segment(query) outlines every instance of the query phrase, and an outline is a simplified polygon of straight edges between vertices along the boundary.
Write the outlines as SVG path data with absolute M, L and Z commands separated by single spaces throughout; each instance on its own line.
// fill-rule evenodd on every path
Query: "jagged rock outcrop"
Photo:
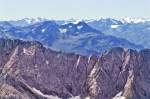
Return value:
M 150 99 L 150 78 L 149 74 L 150 70 L 150 50 L 146 49 L 139 52 L 129 49 L 117 48 L 113 48 L 105 52 L 101 57 L 91 56 L 87 57 L 73 54 L 67 54 L 59 52 L 56 52 L 44 47 L 38 42 L 26 42 L 18 40 L 8 40 L 0 39 L 0 96 L 3 99 L 64 99 L 80 99 Z

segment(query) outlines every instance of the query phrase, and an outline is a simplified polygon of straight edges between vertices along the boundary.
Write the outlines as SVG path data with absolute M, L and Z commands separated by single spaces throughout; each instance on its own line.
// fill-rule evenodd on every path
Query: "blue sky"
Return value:
M 42 17 L 56 19 L 65 19 L 76 18 L 83 19 L 87 18 L 89 19 L 93 18 L 108 17 L 116 18 L 123 17 L 137 17 L 150 18 L 150 0 L 0 0 L 0 20 L 11 19 L 19 19 L 27 17 L 31 18 Z

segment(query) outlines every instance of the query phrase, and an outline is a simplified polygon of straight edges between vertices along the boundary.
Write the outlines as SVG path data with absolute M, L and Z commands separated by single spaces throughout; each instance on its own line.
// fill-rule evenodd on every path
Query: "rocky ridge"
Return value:
M 148 49 L 142 50 L 138 52 L 134 50 L 129 49 L 125 49 L 117 47 L 103 53 L 101 57 L 91 56 L 87 57 L 78 55 L 72 53 L 68 54 L 60 52 L 56 52 L 44 47 L 38 42 L 26 42 L 18 40 L 12 40 L 0 39 L 0 98 L 3 99 L 149 99 L 150 95 L 150 78 L 149 74 L 150 70 L 150 50 Z

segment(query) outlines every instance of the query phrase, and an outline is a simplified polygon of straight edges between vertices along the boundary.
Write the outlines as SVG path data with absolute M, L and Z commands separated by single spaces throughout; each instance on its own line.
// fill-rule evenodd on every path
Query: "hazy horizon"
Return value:
M 150 6 L 150 0 L 125 0 L 115 0 L 115 3 L 114 0 L 74 0 L 76 1 L 70 0 L 61 0 L 63 1 L 58 0 L 52 1 L 54 0 L 21 0 L 0 0 L 0 20 L 11 20 L 27 18 L 34 18 L 41 17 L 51 19 L 61 19 L 59 20 L 66 19 L 72 19 L 70 18 L 79 19 L 98 19 L 102 17 L 105 18 L 109 18 L 107 17 L 114 18 L 128 17 L 135 18 L 146 18 L 150 19 L 150 12 L 149 14 Z

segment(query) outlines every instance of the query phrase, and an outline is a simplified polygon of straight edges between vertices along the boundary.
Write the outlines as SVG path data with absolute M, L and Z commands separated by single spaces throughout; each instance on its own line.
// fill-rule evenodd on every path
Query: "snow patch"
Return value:
M 75 21 L 71 23 L 78 24 L 80 22 L 84 21 L 80 19 L 77 19 L 79 20 L 75 20 Z
M 62 33 L 66 33 L 67 31 L 67 29 L 61 29 L 60 27 L 59 31 Z
M 69 24 L 69 28 L 72 28 L 71 24 L 70 26 Z
M 86 97 L 85 99 L 92 99 L 90 97 Z
M 88 62 L 89 64 L 92 56 L 91 54 L 88 58 Z
M 30 19 L 26 19 L 25 21 L 29 24 L 31 24 L 32 23 Z
M 47 66 L 49 63 L 49 61 L 47 59 L 46 62 Z
M 110 27 L 114 29 L 119 27 L 121 25 L 110 25 L 112 26 Z
M 81 99 L 80 96 L 75 96 L 77 97 L 72 97 L 68 99 Z
M 45 32 L 45 29 L 42 29 L 41 31 L 42 33 Z
M 111 99 L 127 99 L 125 97 L 121 96 L 119 97 L 115 97 Z
M 122 96 L 120 95 L 122 95 L 122 91 L 120 92 L 114 97 L 111 99 L 126 99 L 126 97 Z
M 56 96 L 48 95 L 43 94 L 40 90 L 38 90 L 35 88 L 33 88 L 33 90 L 42 96 L 47 98 L 50 99 L 62 99 L 57 97 Z
M 82 29 L 83 28 L 82 24 L 81 26 L 77 26 L 78 29 Z
M 79 56 L 76 63 L 76 68 L 77 68 L 80 62 L 80 60 L 81 56 Z

